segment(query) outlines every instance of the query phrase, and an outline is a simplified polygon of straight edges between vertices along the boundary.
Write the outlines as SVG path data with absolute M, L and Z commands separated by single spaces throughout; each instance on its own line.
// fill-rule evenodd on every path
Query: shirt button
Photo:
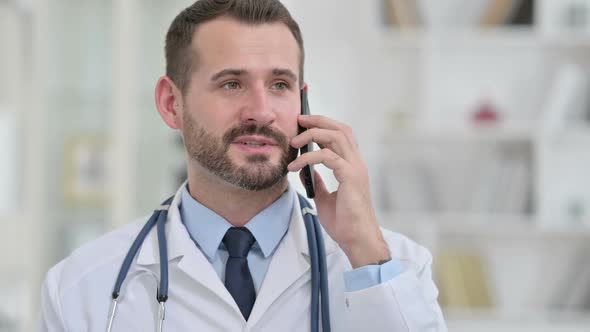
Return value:
M 350 303 L 348 298 L 346 298 L 345 303 L 347 308 L 351 307 L 350 306 Z

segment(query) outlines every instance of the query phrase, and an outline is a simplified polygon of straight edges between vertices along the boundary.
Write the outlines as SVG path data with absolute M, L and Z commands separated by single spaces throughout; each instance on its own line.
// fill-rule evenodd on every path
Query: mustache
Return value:
M 288 139 L 284 134 L 277 130 L 269 126 L 263 125 L 262 126 L 255 124 L 245 124 L 233 128 L 226 132 L 223 137 L 223 141 L 227 149 L 228 146 L 236 139 L 241 136 L 246 135 L 257 135 L 266 137 L 274 140 L 280 146 L 284 146 L 288 145 Z

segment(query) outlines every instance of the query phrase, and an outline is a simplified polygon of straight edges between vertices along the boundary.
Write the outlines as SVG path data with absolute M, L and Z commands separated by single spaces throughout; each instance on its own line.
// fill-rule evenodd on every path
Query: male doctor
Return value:
M 298 172 L 307 164 L 322 164 L 332 170 L 339 184 L 338 191 L 328 192 L 321 177 L 316 173 L 316 205 L 325 238 L 332 325 L 332 331 L 394 331 L 398 332 L 447 331 L 437 300 L 438 292 L 431 275 L 431 256 L 427 250 L 402 235 L 379 229 L 370 195 L 368 174 L 351 129 L 346 125 L 320 115 L 300 116 L 300 94 L 305 85 L 303 78 L 304 48 L 298 25 L 278 0 L 200 0 L 179 14 L 172 23 L 166 37 L 166 75 L 159 79 L 155 91 L 156 107 L 164 122 L 181 133 L 186 147 L 188 180 L 177 192 L 170 206 L 166 228 L 168 243 L 169 289 L 164 331 L 265 331 L 309 331 L 311 290 L 308 246 L 297 194 L 287 180 L 287 171 Z M 49 271 L 43 288 L 40 331 L 106 331 L 112 288 L 123 258 L 146 219 L 142 219 L 83 246 Z M 156 300 L 160 261 L 155 227 L 143 243 L 123 284 L 112 331 L 156 331 L 159 304 Z M 322 148 L 297 157 L 297 150 L 312 140 Z M 298 135 L 298 125 L 309 129 Z

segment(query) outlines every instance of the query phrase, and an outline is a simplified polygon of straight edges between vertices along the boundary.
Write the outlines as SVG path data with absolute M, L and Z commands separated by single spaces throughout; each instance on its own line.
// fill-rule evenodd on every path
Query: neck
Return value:
M 286 177 L 272 187 L 258 191 L 249 191 L 226 182 L 200 167 L 189 165 L 188 172 L 188 181 L 190 194 L 193 198 L 225 219 L 231 224 L 236 227 L 242 227 L 255 216 L 278 199 L 287 189 L 288 185 L 288 181 Z

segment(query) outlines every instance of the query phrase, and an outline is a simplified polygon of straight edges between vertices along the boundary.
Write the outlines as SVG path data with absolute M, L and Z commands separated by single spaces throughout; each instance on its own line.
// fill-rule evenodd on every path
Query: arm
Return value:
M 306 165 L 322 164 L 333 171 L 335 177 L 339 184 L 338 190 L 333 192 L 328 191 L 319 173 L 315 172 L 316 196 L 315 201 L 320 221 L 325 230 L 344 252 L 355 274 L 363 270 L 369 274 L 377 262 L 388 261 L 398 258 L 405 258 L 407 264 L 401 269 L 395 269 L 391 279 L 381 274 L 383 266 L 379 269 L 379 283 L 363 281 L 360 290 L 347 292 L 347 303 L 346 327 L 353 331 L 405 331 L 409 332 L 446 331 L 444 321 L 437 301 L 438 291 L 432 280 L 432 257 L 427 250 L 402 237 L 395 239 L 393 233 L 384 232 L 380 229 L 373 206 L 369 188 L 369 175 L 350 127 L 326 117 L 315 115 L 300 115 L 298 124 L 308 129 L 291 140 L 291 147 L 299 148 L 313 141 L 319 145 L 320 150 L 306 153 L 300 156 L 288 165 L 289 171 L 299 171 Z M 409 247 L 412 255 L 406 255 Z
M 395 259 L 393 259 L 382 264 L 374 264 L 361 267 L 344 273 L 344 279 L 346 291 L 353 292 L 372 287 L 391 280 L 405 271 L 402 262 Z
M 386 235 L 390 249 L 400 251 L 402 246 L 406 246 L 403 257 L 399 260 L 404 264 L 405 270 L 391 279 L 371 287 L 346 293 L 346 308 L 347 326 L 350 331 L 356 331 L 363 330 L 370 326 L 372 331 L 392 331 L 395 326 L 395 331 L 414 332 L 424 332 L 428 331 L 439 332 L 448 331 L 439 305 L 437 301 L 438 291 L 432 279 L 432 258 L 428 250 L 403 237 L 397 237 L 390 233 Z

